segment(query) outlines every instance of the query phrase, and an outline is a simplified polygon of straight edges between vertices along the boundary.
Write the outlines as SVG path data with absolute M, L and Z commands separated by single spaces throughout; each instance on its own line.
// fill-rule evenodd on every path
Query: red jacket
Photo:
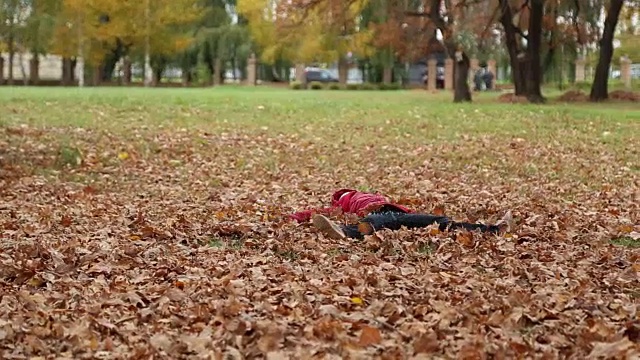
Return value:
M 412 211 L 402 206 L 391 203 L 382 195 L 362 192 L 350 189 L 342 189 L 335 192 L 332 197 L 331 207 L 326 208 L 306 210 L 289 215 L 292 218 L 299 222 L 309 221 L 313 213 L 317 213 L 328 214 L 340 207 L 344 213 L 354 213 L 360 216 L 364 216 L 368 212 L 372 211 L 384 206 L 405 213 L 409 213 Z

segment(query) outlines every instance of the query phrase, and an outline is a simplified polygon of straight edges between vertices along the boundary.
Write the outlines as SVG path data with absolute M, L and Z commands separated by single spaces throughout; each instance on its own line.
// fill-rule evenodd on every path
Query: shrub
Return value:
M 292 81 L 290 84 L 290 88 L 294 90 L 299 90 L 303 89 L 302 83 L 299 81 Z
M 336 83 L 331 83 L 328 85 L 328 89 L 331 90 L 340 90 L 341 88 L 340 84 Z
M 360 88 L 360 84 L 346 84 L 346 90 L 359 90 Z
M 368 83 L 364 83 L 361 85 L 361 89 L 364 90 L 375 90 L 376 88 L 375 84 Z
M 205 86 L 211 83 L 212 78 L 212 74 L 210 70 L 208 65 L 202 60 L 197 63 L 195 70 L 195 81 L 198 85 Z
M 394 83 L 386 84 L 387 89 L 390 90 L 401 90 L 403 88 L 401 83 L 395 82 Z
M 584 91 L 586 90 L 590 90 L 591 86 L 591 82 L 583 81 L 581 82 L 575 82 L 572 87 L 577 90 L 581 90 Z
M 323 84 L 321 82 L 313 81 L 309 83 L 309 88 L 313 90 L 320 90 L 324 88 Z
M 382 83 L 378 84 L 378 89 L 381 90 L 398 90 L 402 89 L 402 87 L 400 83 L 395 82 L 393 83 Z

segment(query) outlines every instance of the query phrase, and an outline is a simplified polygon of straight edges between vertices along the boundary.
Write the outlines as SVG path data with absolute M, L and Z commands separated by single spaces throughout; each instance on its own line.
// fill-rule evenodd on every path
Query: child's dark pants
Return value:
M 383 210 L 368 215 L 359 221 L 369 223 L 376 231 L 384 229 L 397 230 L 404 226 L 410 229 L 415 228 L 424 228 L 437 222 L 440 232 L 449 229 L 463 228 L 470 231 L 479 230 L 483 232 L 498 233 L 500 227 L 493 225 L 488 225 L 459 222 L 455 222 L 445 216 L 439 216 L 427 214 L 409 213 L 405 213 L 394 211 L 389 211 Z M 358 229 L 358 224 L 354 225 L 343 225 L 342 227 L 344 232 L 347 237 L 359 239 L 365 238 Z

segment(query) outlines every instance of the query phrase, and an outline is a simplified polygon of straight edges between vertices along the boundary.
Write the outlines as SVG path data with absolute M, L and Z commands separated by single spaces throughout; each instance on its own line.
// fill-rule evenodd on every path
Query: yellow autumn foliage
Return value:
M 146 34 L 150 34 L 151 54 L 173 54 L 188 47 L 193 39 L 180 28 L 197 20 L 203 15 L 199 0 L 149 0 L 148 22 L 147 18 L 147 2 L 143 0 L 139 1 L 117 0 L 62 0 L 62 6 L 53 35 L 52 52 L 67 57 L 76 56 L 79 51 L 79 41 L 82 41 L 85 61 L 94 65 L 103 61 L 104 57 L 114 46 L 118 40 L 131 45 L 131 49 L 142 51 L 145 45 Z M 103 15 L 108 15 L 108 22 L 100 21 Z
M 237 11 L 248 19 L 250 30 L 254 40 L 261 48 L 261 57 L 264 62 L 273 63 L 277 58 L 281 58 L 308 63 L 314 61 L 325 62 L 334 61 L 350 52 L 356 55 L 368 55 L 371 49 L 372 32 L 368 29 L 356 29 L 355 25 L 362 10 L 367 4 L 369 0 L 359 0 L 344 2 L 345 9 L 339 12 L 339 16 L 331 16 L 330 8 L 336 5 L 328 0 L 319 3 L 308 11 L 303 10 L 300 5 L 295 2 L 272 0 L 238 0 Z M 349 31 L 346 36 L 341 35 L 341 31 L 344 24 L 348 24 Z

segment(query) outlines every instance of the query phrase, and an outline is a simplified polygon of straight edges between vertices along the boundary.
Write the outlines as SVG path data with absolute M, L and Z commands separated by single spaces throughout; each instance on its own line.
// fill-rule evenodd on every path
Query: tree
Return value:
M 371 31 L 359 27 L 359 17 L 367 0 L 350 0 L 346 1 L 328 0 L 314 0 L 310 2 L 301 0 L 285 1 L 278 1 L 272 6 L 273 2 L 266 0 L 243 0 L 238 3 L 238 10 L 248 21 L 251 32 L 260 51 L 261 59 L 272 64 L 277 58 L 284 58 L 297 62 L 309 63 L 317 61 L 321 62 L 338 61 L 340 83 L 345 83 L 347 78 L 347 53 L 363 56 L 368 55 Z
M 530 6 L 528 25 L 527 58 L 528 63 L 526 95 L 529 101 L 533 103 L 540 103 L 546 101 L 542 95 L 541 91 L 542 81 L 542 68 L 540 52 L 542 37 L 542 25 L 544 13 L 544 4 L 545 0 L 529 0 Z
M 7 81 L 9 85 L 13 84 L 14 78 L 13 72 L 15 55 L 18 49 L 17 50 L 18 41 L 21 35 L 21 29 L 24 28 L 24 24 L 30 12 L 30 2 L 26 0 L 4 0 L 0 5 L 0 33 L 7 48 L 8 56 L 8 76 Z
M 116 64 L 123 56 L 130 55 L 139 57 L 144 55 L 146 48 L 150 47 L 151 55 L 155 56 L 156 74 L 166 61 L 163 57 L 171 55 L 186 48 L 192 40 L 192 34 L 188 33 L 189 26 L 197 21 L 202 14 L 199 0 L 154 0 L 149 2 L 149 9 L 145 1 L 138 2 L 123 0 L 62 0 L 62 6 L 55 31 L 54 51 L 66 58 L 72 58 L 80 55 L 85 59 L 85 63 L 93 68 L 96 79 L 105 80 L 110 79 Z
M 566 66 L 574 64 L 580 53 L 583 56 L 588 55 L 588 51 L 595 46 L 600 35 L 598 30 L 601 10 L 602 10 L 602 0 L 577 0 L 573 1 L 547 0 L 547 5 L 543 19 L 543 41 L 541 48 L 542 66 L 544 70 L 543 77 L 546 82 L 550 80 L 559 81 L 560 87 L 564 78 L 564 72 L 568 69 L 573 70 L 574 66 Z
M 515 8 L 509 0 L 499 0 L 500 12 L 499 20 L 503 27 L 505 38 L 505 45 L 507 48 L 510 60 L 512 79 L 515 89 L 515 96 L 522 96 L 526 94 L 526 89 L 525 70 L 526 65 L 524 61 L 525 56 L 522 43 L 517 37 L 526 38 L 526 36 L 514 22 L 515 16 L 524 11 L 527 3 L 519 7 Z
M 465 102 L 472 101 L 471 93 L 468 82 L 470 66 L 470 60 L 466 52 L 467 50 L 459 42 L 457 38 L 458 31 L 464 27 L 464 9 L 467 4 L 464 0 L 452 5 L 452 1 L 437 0 L 428 0 L 426 5 L 424 11 L 415 12 L 409 11 L 407 15 L 422 17 L 429 21 L 429 26 L 425 29 L 433 39 L 438 29 L 442 34 L 443 40 L 448 57 L 454 60 L 454 102 Z
M 250 56 L 251 50 L 251 41 L 248 29 L 244 26 L 233 24 L 220 28 L 220 37 L 218 45 L 218 52 L 220 59 L 224 62 L 229 62 L 233 71 L 233 77 L 236 81 L 236 73 L 235 69 L 238 68 L 238 63 L 244 63 L 244 59 L 246 59 Z
M 613 51 L 613 42 L 615 30 L 624 1 L 625 0 L 610 0 L 609 6 L 606 17 L 603 30 L 602 37 L 600 41 L 600 53 L 595 76 L 590 95 L 590 101 L 602 101 L 608 99 L 608 84 L 609 72 Z
M 202 83 L 210 83 L 210 77 L 214 72 L 215 63 L 217 58 L 223 60 L 220 52 L 222 40 L 227 31 L 235 31 L 235 27 L 239 24 L 233 24 L 229 12 L 235 9 L 235 1 L 231 0 L 201 0 L 200 5 L 202 8 L 202 15 L 196 23 L 191 28 L 193 39 L 189 47 L 182 52 L 178 53 L 174 60 L 179 64 L 182 69 L 183 75 L 183 83 L 187 83 L 192 80 L 193 75 L 199 77 L 198 81 Z M 234 49 L 237 57 L 242 56 L 240 47 Z
M 37 82 L 39 77 L 38 71 L 39 65 L 39 56 L 49 53 L 51 46 L 53 32 L 56 22 L 56 18 L 60 10 L 61 0 L 30 0 L 28 6 L 30 9 L 28 17 L 25 20 L 21 38 L 22 48 L 29 51 L 32 55 L 30 70 L 30 77 L 33 82 Z

